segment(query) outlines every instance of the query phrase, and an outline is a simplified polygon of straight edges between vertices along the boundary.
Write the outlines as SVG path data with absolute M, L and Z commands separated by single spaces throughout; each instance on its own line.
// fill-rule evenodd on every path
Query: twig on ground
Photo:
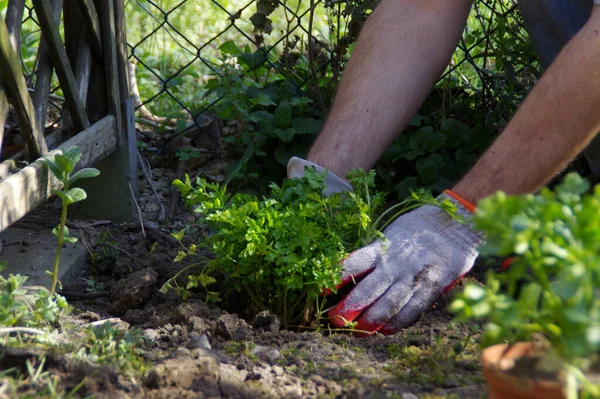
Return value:
M 81 327 L 96 327 L 101 326 L 108 322 L 112 325 L 123 323 L 123 321 L 119 318 L 110 318 L 108 319 L 100 320 L 82 325 Z
M 114 245 L 107 243 L 99 243 L 98 246 L 105 246 L 113 249 L 118 251 L 122 253 L 126 256 L 135 261 L 137 261 L 137 259 L 132 255 L 126 251 Z M 143 225 L 142 228 L 143 230 Z
M 153 184 L 150 174 L 146 168 L 146 164 L 143 157 L 138 148 L 137 152 L 138 158 L 140 162 L 141 168 L 151 189 L 157 200 L 159 205 L 159 220 L 161 221 L 165 220 L 165 209 L 160 197 Z M 141 214 L 140 217 L 141 220 Z
M 11 327 L 9 328 L 0 328 L 0 336 L 2 335 L 6 335 L 14 333 L 25 333 L 39 335 L 43 335 L 47 333 L 44 331 L 32 328 L 20 327 Z
M 68 298 L 73 298 L 90 299 L 110 296 L 110 293 L 107 291 L 101 291 L 93 293 L 84 293 L 76 292 L 62 291 L 58 291 L 59 294 Z
M 146 234 L 145 232 L 141 210 L 133 192 L 130 182 L 128 182 L 128 184 L 131 195 L 133 201 L 136 206 L 140 220 L 140 223 L 143 236 L 146 238 Z

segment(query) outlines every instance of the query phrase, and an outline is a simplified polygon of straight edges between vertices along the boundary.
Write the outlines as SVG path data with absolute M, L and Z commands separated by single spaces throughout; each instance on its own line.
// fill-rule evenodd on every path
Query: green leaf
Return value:
M 256 149 L 255 144 L 250 144 L 246 149 L 241 159 L 236 162 L 232 167 L 227 170 L 225 178 L 225 185 L 229 184 L 230 180 L 237 174 L 253 155 L 255 155 Z
M 73 165 L 71 161 L 68 157 L 63 155 L 57 154 L 55 157 L 55 161 L 62 171 L 69 175 L 73 169 Z
M 181 241 L 183 238 L 185 233 L 183 229 L 178 232 L 174 232 L 171 234 L 177 241 Z
M 275 135 L 281 140 L 285 142 L 290 142 L 296 134 L 296 130 L 293 128 L 288 128 L 286 129 L 275 129 L 273 132 L 274 136 Z
M 43 159 L 56 178 L 64 183 L 65 181 L 65 173 L 60 167 L 57 163 L 50 159 L 51 158 L 44 157 Z
M 73 203 L 74 202 L 73 200 L 68 193 L 61 190 L 52 190 L 51 193 L 60 197 L 64 204 L 69 205 Z
M 176 258 L 175 256 L 174 262 L 179 262 L 183 260 L 187 255 L 187 253 L 183 251 L 179 250 L 181 251 L 178 251 Z
M 310 118 L 294 118 L 291 123 L 291 125 L 297 132 L 297 134 L 313 134 L 315 135 L 319 133 L 322 127 L 322 121 Z
M 101 173 L 98 169 L 92 168 L 83 168 L 71 176 L 69 180 L 69 185 L 73 184 L 75 181 L 86 178 L 92 178 L 97 176 Z
M 1 260 L 0 263 L 0 272 L 1 272 L 7 268 L 8 266 L 8 262 L 5 260 Z
M 267 95 L 263 93 L 261 93 L 254 99 L 257 104 L 264 106 L 269 106 L 276 105 L 271 98 Z
M 82 154 L 80 148 L 76 146 L 74 146 L 65 151 L 64 154 L 70 161 L 73 166 L 74 166 L 78 163 L 81 158 Z
M 87 194 L 86 193 L 83 189 L 79 188 L 73 188 L 68 191 L 68 196 L 72 199 L 72 203 L 80 202 L 81 201 L 86 199 L 87 198 Z
M 219 46 L 219 50 L 220 50 L 222 54 L 233 56 L 237 55 L 242 52 L 236 45 L 234 41 L 230 40 L 223 43 Z
M 485 289 L 478 285 L 474 284 L 470 284 L 465 287 L 465 288 L 463 293 L 466 298 L 473 302 L 477 302 L 481 300 L 485 297 Z
M 287 102 L 283 102 L 276 108 L 274 116 L 277 127 L 284 129 L 290 126 L 292 119 L 292 109 L 291 105 Z
M 76 243 L 79 240 L 76 237 L 72 236 L 64 236 L 63 239 L 64 242 L 72 244 Z

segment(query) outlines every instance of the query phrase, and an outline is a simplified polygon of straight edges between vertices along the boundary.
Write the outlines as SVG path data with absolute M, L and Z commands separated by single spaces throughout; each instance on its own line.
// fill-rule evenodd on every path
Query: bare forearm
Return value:
M 351 168 L 360 167 L 369 170 L 389 145 L 415 114 L 448 62 L 459 40 L 471 4 L 471 0 L 384 0 L 370 17 L 363 30 L 345 73 L 333 107 L 324 129 L 309 154 L 308 159 L 329 169 L 340 176 L 344 176 Z
M 600 22 L 599 6 L 595 6 L 591 19 L 564 49 L 540 80 L 502 134 L 465 177 L 453 190 L 472 202 L 476 201 L 499 190 L 512 194 L 517 194 L 536 191 L 569 163 L 586 145 L 600 129 Z

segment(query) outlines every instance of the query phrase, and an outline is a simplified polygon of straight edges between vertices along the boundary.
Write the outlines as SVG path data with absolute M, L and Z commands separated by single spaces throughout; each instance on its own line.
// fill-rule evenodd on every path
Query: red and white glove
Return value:
M 357 322 L 355 329 L 370 332 L 378 331 L 384 334 L 391 334 L 413 323 L 465 274 L 471 269 L 478 254 L 476 248 L 483 240 L 483 235 L 473 230 L 468 223 L 475 206 L 448 189 L 440 197 L 451 201 L 457 205 L 459 214 L 468 222 L 463 225 L 438 207 L 426 205 L 401 216 L 391 223 L 383 232 L 386 240 L 378 240 L 354 252 L 344 261 L 341 287 L 359 278 L 363 278 L 344 299 L 329 311 L 330 322 L 337 327 L 344 327 L 351 322 Z M 336 179 L 343 181 L 330 172 L 327 181 Z M 288 164 L 288 177 L 300 177 L 298 170 L 295 176 L 290 176 L 290 168 Z

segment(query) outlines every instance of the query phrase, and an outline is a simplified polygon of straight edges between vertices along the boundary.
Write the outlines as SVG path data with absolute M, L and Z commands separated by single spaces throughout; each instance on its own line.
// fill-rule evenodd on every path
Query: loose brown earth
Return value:
M 228 304 L 229 313 L 216 305 L 203 303 L 200 291 L 185 303 L 172 292 L 161 294 L 158 289 L 183 266 L 173 261 L 179 247 L 170 234 L 190 222 L 193 216 L 181 209 L 168 225 L 160 225 L 156 220 L 156 202 L 146 185 L 140 201 L 144 214 L 144 233 L 139 224 L 111 225 L 86 229 L 83 233 L 89 242 L 95 242 L 87 270 L 74 285 L 64 288 L 74 309 L 73 322 L 91 322 L 112 318 L 123 320 L 120 328 L 137 327 L 143 329 L 149 340 L 148 348 L 141 348 L 147 365 L 141 371 L 122 373 L 114 366 L 83 364 L 65 355 L 48 355 L 45 370 L 58 377 L 62 388 L 68 392 L 86 377 L 83 388 L 75 395 L 92 395 L 97 398 L 400 398 L 481 398 L 487 396 L 478 361 L 477 341 L 479 326 L 456 326 L 444 310 L 446 302 L 439 303 L 413 326 L 395 335 L 358 338 L 346 333 L 330 333 L 325 326 L 321 331 L 294 331 L 282 329 L 276 317 L 266 312 L 256 315 L 244 315 L 245 304 Z M 168 186 L 174 175 L 169 169 L 155 171 L 154 185 L 164 200 L 169 197 Z M 0 360 L 0 369 L 15 366 L 22 367 L 25 359 L 42 355 L 26 351 Z M 21 392 L 34 396 L 35 384 Z

